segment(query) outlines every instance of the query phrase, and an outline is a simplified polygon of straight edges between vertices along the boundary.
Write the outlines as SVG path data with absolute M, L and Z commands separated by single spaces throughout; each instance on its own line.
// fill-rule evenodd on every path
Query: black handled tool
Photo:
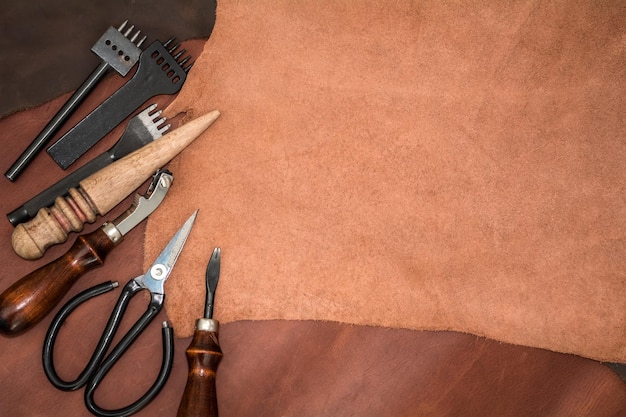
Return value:
M 134 76 L 125 84 L 50 147 L 47 151 L 59 166 L 64 169 L 68 167 L 146 101 L 153 96 L 164 94 L 174 94 L 178 92 L 186 79 L 186 75 L 193 64 L 185 66 L 191 57 L 190 56 L 178 61 L 186 51 L 184 49 L 172 55 L 179 45 L 166 49 L 174 39 L 170 38 L 164 45 L 157 41 L 148 47 L 141 53 L 137 70 Z
M 129 40 L 128 36 L 132 33 L 134 26 L 130 27 L 122 34 L 128 21 L 124 21 L 117 29 L 110 27 L 95 44 L 92 49 L 103 61 L 73 94 L 4 175 L 10 180 L 14 182 L 34 158 L 45 146 L 62 125 L 110 68 L 114 69 L 124 77 L 137 62 L 142 52 L 139 48 L 146 39 L 145 35 L 136 45 L 135 43 L 141 31 L 137 31 Z
M 223 355 L 219 345 L 218 336 L 219 322 L 212 319 L 213 311 L 214 297 L 220 273 L 220 264 L 221 252 L 220 248 L 215 248 L 208 264 L 206 275 L 206 293 L 204 317 L 197 320 L 193 339 L 186 351 L 189 369 L 187 382 L 176 417 L 218 417 L 218 412 L 215 380 L 217 369 Z
M 169 129 L 170 125 L 164 125 L 165 117 L 159 118 L 162 110 L 154 111 L 158 105 L 153 104 L 130 120 L 123 134 L 114 146 L 86 164 L 69 174 L 61 180 L 35 196 L 11 212 L 7 216 L 11 224 L 15 226 L 34 218 L 41 208 L 53 206 L 56 197 L 67 195 L 70 188 L 76 188 L 82 180 L 108 165 L 160 137 Z

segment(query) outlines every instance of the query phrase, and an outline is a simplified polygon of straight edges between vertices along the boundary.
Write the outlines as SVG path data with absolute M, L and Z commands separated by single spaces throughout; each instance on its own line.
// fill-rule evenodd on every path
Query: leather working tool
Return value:
M 170 128 L 170 124 L 164 125 L 165 117 L 158 118 L 163 110 L 154 111 L 158 105 L 152 104 L 130 120 L 123 134 L 113 147 L 98 156 L 26 202 L 18 208 L 7 214 L 10 223 L 15 226 L 20 223 L 25 222 L 34 217 L 41 208 L 53 206 L 56 197 L 67 195 L 70 188 L 79 186 L 80 181 L 108 165 L 160 137 Z
M 152 183 L 144 196 L 136 195 L 133 205 L 119 217 L 91 233 L 78 237 L 68 252 L 55 260 L 23 277 L 0 294 L 0 333 L 7 336 L 15 336 L 31 328 L 47 315 L 63 298 L 77 280 L 89 271 L 102 265 L 110 251 L 120 243 L 128 232 L 145 219 L 158 207 L 171 187 L 173 176 L 167 171 L 159 171 L 155 175 Z
M 177 417 L 218 417 L 218 409 L 215 380 L 217 368 L 223 356 L 218 339 L 219 321 L 212 319 L 215 290 L 219 279 L 221 252 L 220 248 L 215 248 L 209 261 L 206 273 L 206 293 L 204 317 L 197 320 L 193 338 L 186 352 L 189 368 L 187 383 L 177 413 Z
M 69 166 L 120 123 L 147 100 L 157 95 L 177 93 L 185 82 L 187 74 L 193 64 L 186 65 L 191 56 L 180 59 L 186 50 L 182 50 L 172 55 L 180 47 L 179 43 L 167 50 L 175 38 L 171 38 L 165 44 L 155 41 L 141 53 L 137 70 L 133 77 L 125 84 L 50 147 L 47 151 L 61 168 L 65 169 Z
M 219 111 L 212 111 L 168 133 L 158 140 L 150 143 L 96 172 L 80 182 L 78 188 L 70 188 L 67 196 L 58 196 L 53 207 L 41 209 L 33 219 L 15 227 L 12 237 L 13 248 L 17 254 L 26 259 L 34 259 L 42 256 L 49 246 L 66 241 L 70 231 L 81 231 L 85 222 L 93 223 L 98 215 L 105 214 L 122 201 L 136 189 L 158 169 L 165 165 L 206 130 L 219 116 Z
M 161 369 L 155 382 L 144 395 L 128 406 L 114 410 L 106 410 L 97 405 L 94 400 L 95 390 L 111 368 L 140 334 L 156 316 L 163 306 L 165 296 L 164 285 L 182 250 L 191 230 L 197 214 L 197 209 L 176 233 L 145 274 L 129 281 L 124 287 L 107 323 L 101 338 L 88 364 L 74 381 L 63 381 L 56 372 L 53 361 L 55 340 L 62 325 L 75 308 L 91 298 L 116 288 L 118 283 L 109 281 L 86 290 L 72 299 L 62 307 L 53 320 L 45 338 L 42 357 L 45 374 L 53 385 L 61 390 L 72 391 L 85 386 L 85 403 L 90 412 L 98 416 L 128 416 L 146 406 L 158 393 L 167 381 L 173 363 L 174 345 L 172 328 L 167 322 L 163 322 L 163 355 Z M 109 355 L 104 357 L 112 342 L 130 300 L 143 289 L 149 291 L 151 298 L 147 310 L 112 349 Z
M 9 180 L 15 181 L 32 160 L 45 146 L 62 125 L 111 67 L 122 76 L 126 76 L 133 66 L 138 62 L 141 52 L 140 46 L 146 40 L 145 36 L 135 44 L 140 32 L 139 30 L 129 39 L 135 25 L 131 26 L 122 33 L 129 21 L 125 21 L 117 29 L 110 27 L 92 47 L 92 51 L 102 59 L 101 63 L 67 101 L 5 174 Z

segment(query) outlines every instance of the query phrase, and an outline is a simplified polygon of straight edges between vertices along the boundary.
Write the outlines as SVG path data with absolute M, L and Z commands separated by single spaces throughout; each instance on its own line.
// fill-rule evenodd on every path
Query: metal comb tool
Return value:
M 147 100 L 157 95 L 166 94 L 175 94 L 180 90 L 193 63 L 186 65 L 191 56 L 180 59 L 187 50 L 181 50 L 172 55 L 179 48 L 179 44 L 167 49 L 175 38 L 171 38 L 164 44 L 156 40 L 141 53 L 137 70 L 134 76 L 125 84 L 50 147 L 46 150 L 59 166 L 64 169 L 68 167 Z
M 111 26 L 94 45 L 91 50 L 102 59 L 101 63 L 74 93 L 4 175 L 10 180 L 15 181 L 23 171 L 50 140 L 53 136 L 110 68 L 112 68 L 122 76 L 126 76 L 139 59 L 141 52 L 140 46 L 146 40 L 145 36 L 135 44 L 140 33 L 139 29 L 129 38 L 134 28 L 133 24 L 126 30 L 127 20 L 116 29 Z
M 41 208 L 52 206 L 56 198 L 68 193 L 70 188 L 78 187 L 79 183 L 90 175 L 139 148 L 159 138 L 170 128 L 170 124 L 165 124 L 165 117 L 160 117 L 162 110 L 156 110 L 157 105 L 153 104 L 139 113 L 129 121 L 125 131 L 115 145 L 92 160 L 26 202 L 18 208 L 7 214 L 10 223 L 15 226 L 34 218 Z

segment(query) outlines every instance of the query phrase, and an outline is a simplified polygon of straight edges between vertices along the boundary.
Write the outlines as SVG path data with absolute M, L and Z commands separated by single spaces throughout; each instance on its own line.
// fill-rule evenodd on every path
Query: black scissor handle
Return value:
M 166 321 L 163 325 L 163 357 L 160 371 L 154 383 L 145 394 L 136 401 L 125 407 L 112 410 L 105 409 L 95 404 L 94 395 L 98 385 L 108 372 L 115 362 L 114 353 L 121 345 L 117 345 L 115 349 L 109 357 L 103 362 L 101 366 L 94 375 L 88 382 L 85 391 L 85 403 L 90 412 L 96 416 L 105 417 L 113 417 L 128 416 L 138 411 L 149 403 L 158 394 L 165 384 L 172 368 L 174 356 L 174 338 L 173 329 Z
M 59 311 L 54 318 L 47 332 L 44 342 L 42 357 L 44 372 L 51 383 L 57 388 L 66 391 L 71 391 L 76 390 L 85 384 L 93 371 L 94 363 L 97 367 L 96 359 L 103 354 L 98 355 L 98 347 L 96 350 L 92 356 L 89 363 L 76 379 L 69 381 L 64 380 L 59 377 L 55 369 L 53 360 L 54 354 L 54 346 L 59 330 L 66 319 L 79 305 L 92 298 L 117 288 L 117 284 L 107 280 L 107 282 L 92 287 L 78 294 L 69 300 Z M 104 333 L 98 345 L 99 348 L 104 338 Z M 108 346 L 104 346 L 105 351 Z
M 163 306 L 164 294 L 151 293 L 151 298 L 148 308 L 114 348 L 108 356 L 104 357 L 115 335 L 130 300 L 134 295 L 145 288 L 139 283 L 137 279 L 133 279 L 125 285 L 107 323 L 104 331 L 86 367 L 74 381 L 64 381 L 57 374 L 54 367 L 53 356 L 54 344 L 60 327 L 70 313 L 81 304 L 91 298 L 115 288 L 116 284 L 109 282 L 95 286 L 75 296 L 62 307 L 53 320 L 44 341 L 43 358 L 44 371 L 52 384 L 56 387 L 63 390 L 75 390 L 86 384 L 85 401 L 87 406 L 93 414 L 105 416 L 117 416 L 128 415 L 146 405 L 160 390 L 166 381 L 172 366 L 174 345 L 172 328 L 168 326 L 164 327 L 163 334 L 163 358 L 162 367 L 155 383 L 139 400 L 127 407 L 117 410 L 104 410 L 93 403 L 93 393 L 106 374 L 139 335 L 156 316 Z

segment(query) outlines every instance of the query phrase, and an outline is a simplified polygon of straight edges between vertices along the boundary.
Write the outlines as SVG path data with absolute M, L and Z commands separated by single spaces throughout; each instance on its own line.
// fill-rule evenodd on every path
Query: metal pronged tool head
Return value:
M 161 109 L 154 111 L 157 107 L 157 104 L 153 104 L 141 112 L 137 114 L 137 118 L 142 122 L 144 127 L 146 128 L 153 139 L 157 139 L 161 137 L 171 126 L 170 124 L 163 125 L 167 119 L 159 116 L 163 113 Z
M 204 318 L 212 319 L 213 313 L 214 297 L 220 274 L 221 249 L 218 247 L 214 249 L 208 264 L 206 272 L 206 284 L 205 307 Z
M 141 30 L 137 30 L 133 36 L 129 38 L 129 36 L 132 32 L 132 31 L 135 27 L 135 25 L 131 25 L 124 33 L 123 31 L 128 23 L 128 20 L 126 20 L 117 28 L 118 32 L 122 33 L 124 37 L 125 37 L 138 47 L 146 40 L 147 36 L 144 36 L 137 44 L 136 41 L 139 36 L 141 32 Z
M 134 25 L 127 26 L 129 20 L 125 20 L 118 28 L 110 27 L 92 47 L 92 51 L 98 55 L 102 60 L 117 71 L 120 75 L 125 76 L 138 61 L 141 53 L 139 46 L 146 40 L 145 36 L 137 42 L 141 32 L 140 30 L 136 30 Z
M 175 41 L 176 37 L 172 37 L 166 41 L 163 45 L 167 50 L 170 55 L 177 63 L 182 70 L 187 74 L 193 65 L 193 63 L 186 66 L 187 63 L 191 58 L 190 54 L 182 59 L 183 60 L 179 59 L 188 51 L 185 49 L 181 49 L 180 51 L 176 52 L 179 47 L 182 46 L 180 42 L 171 47 L 168 46 Z

